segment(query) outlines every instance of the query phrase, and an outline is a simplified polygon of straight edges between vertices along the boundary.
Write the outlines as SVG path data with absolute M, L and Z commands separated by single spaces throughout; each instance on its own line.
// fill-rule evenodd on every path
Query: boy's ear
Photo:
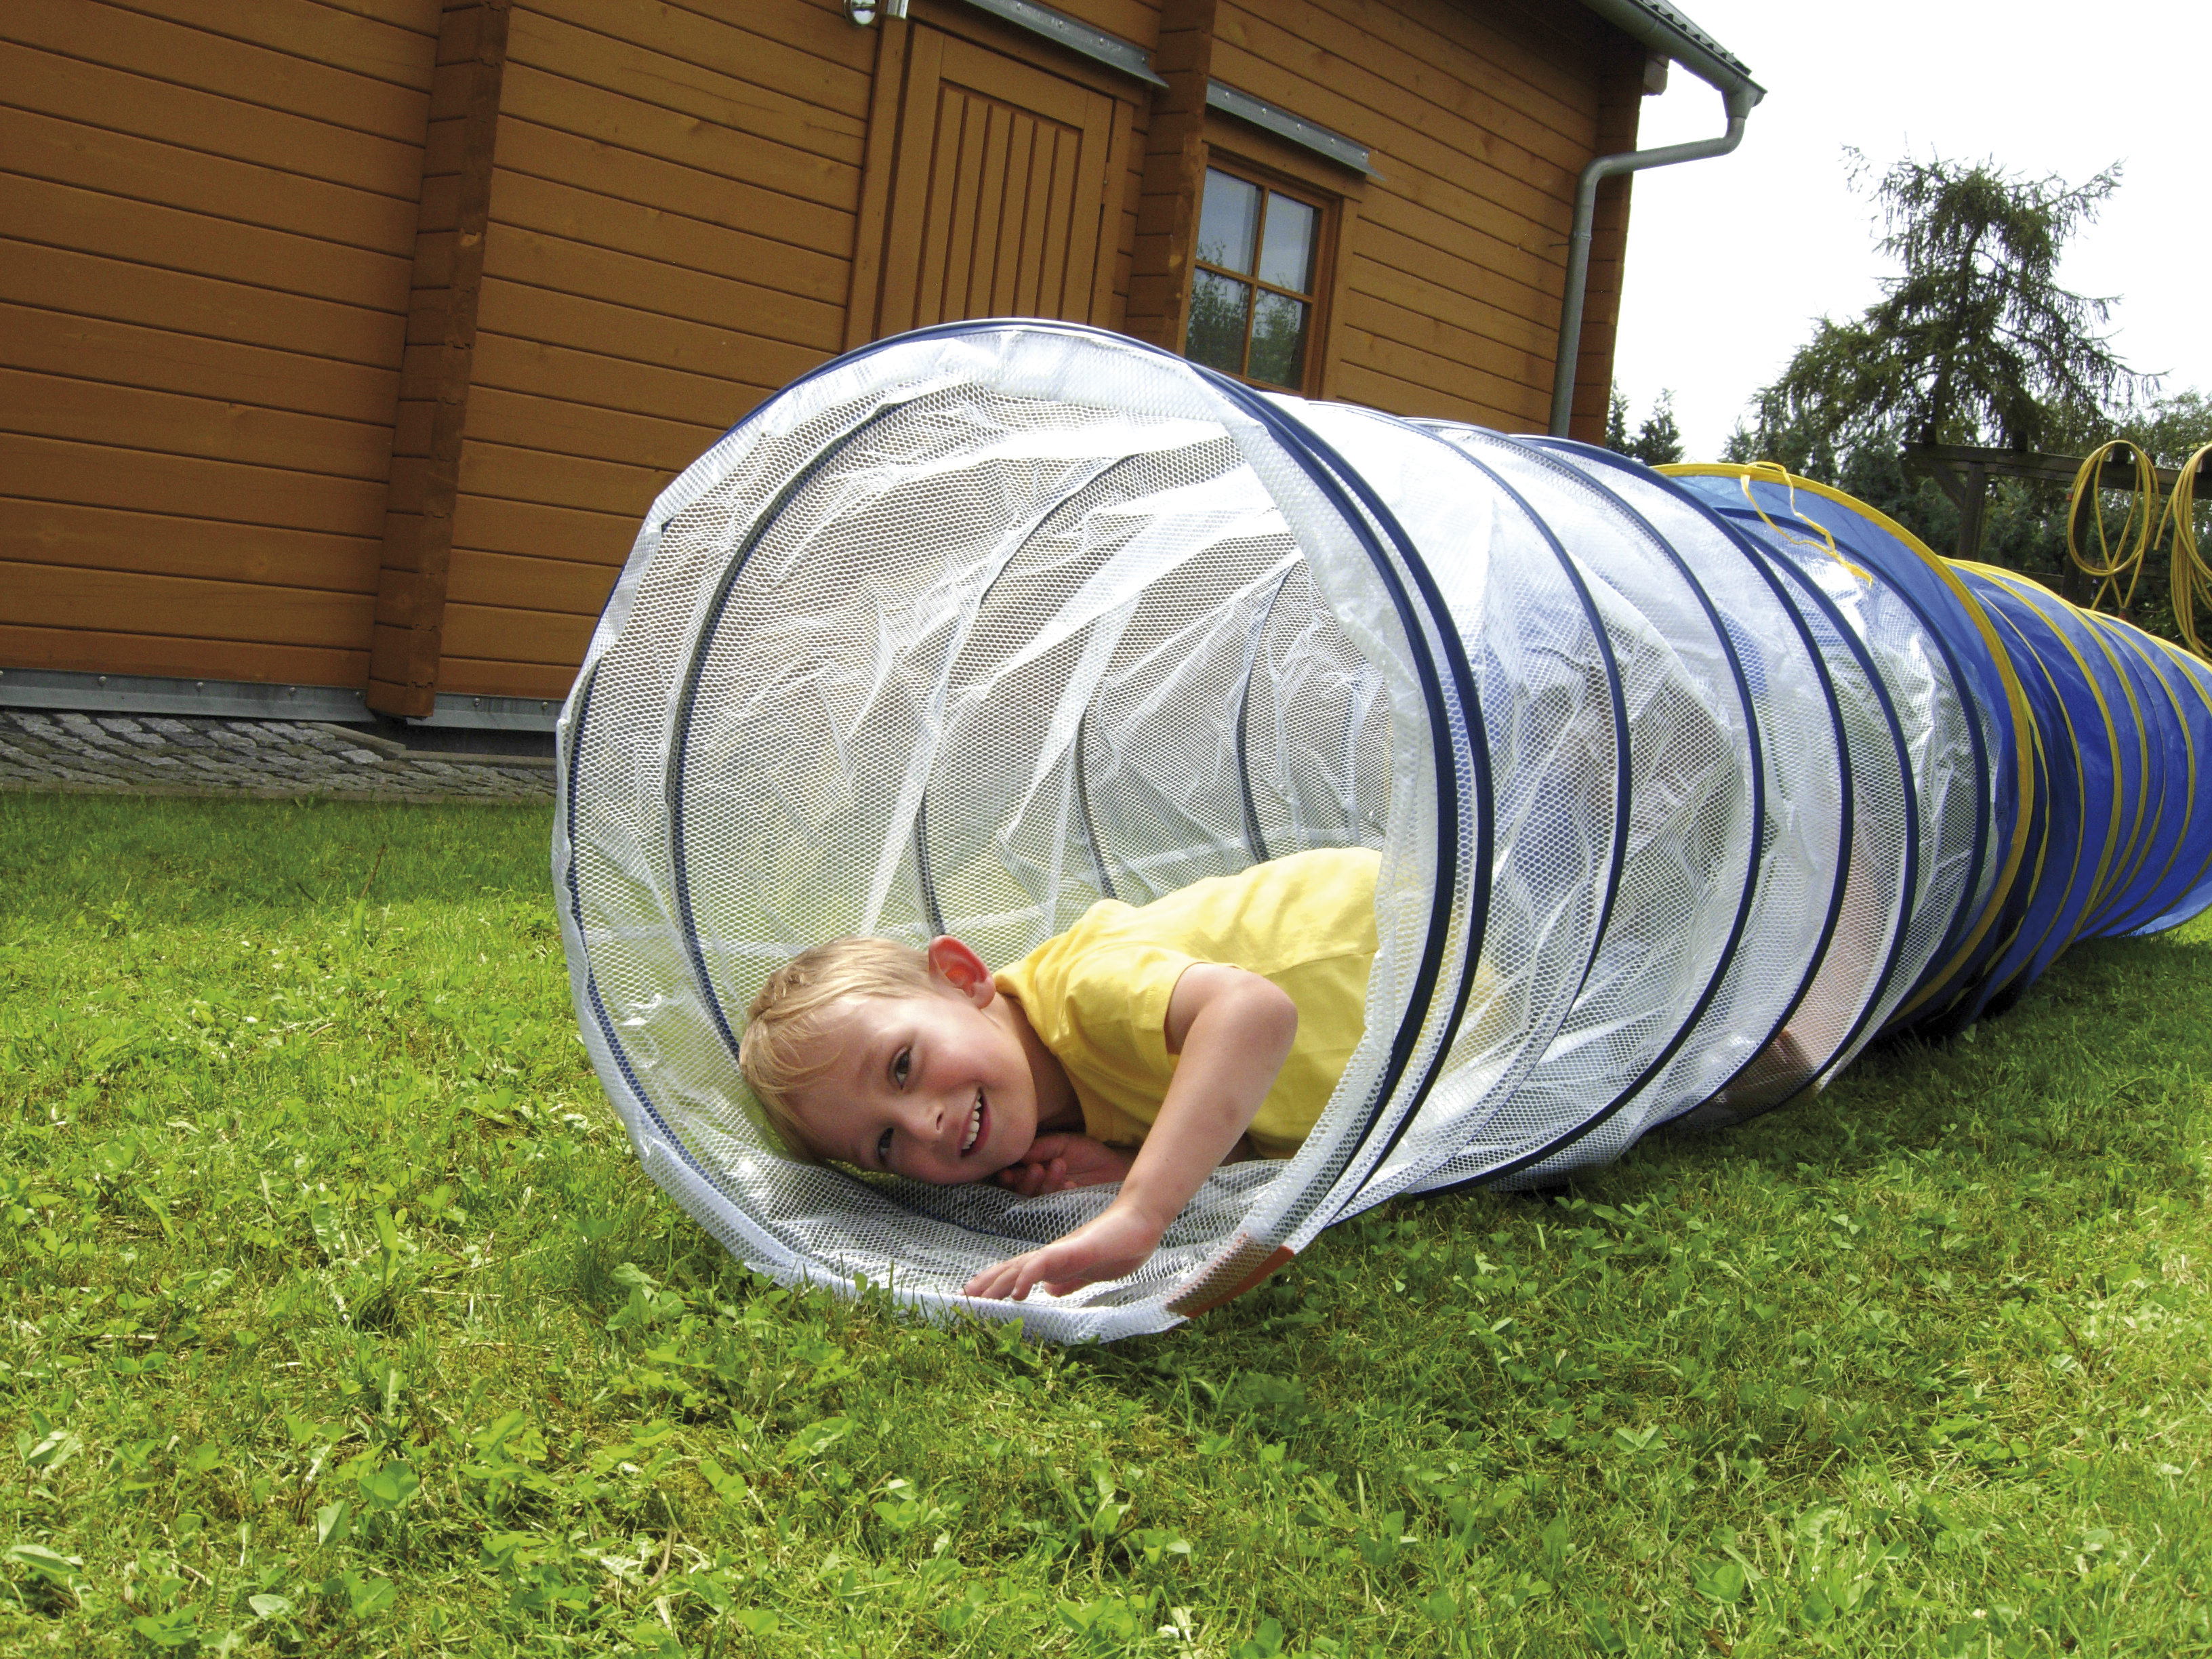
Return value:
M 942 979 L 979 1009 L 988 1006 L 996 994 L 992 975 L 979 956 L 963 942 L 950 936 L 939 936 L 931 942 L 925 954 L 933 975 Z

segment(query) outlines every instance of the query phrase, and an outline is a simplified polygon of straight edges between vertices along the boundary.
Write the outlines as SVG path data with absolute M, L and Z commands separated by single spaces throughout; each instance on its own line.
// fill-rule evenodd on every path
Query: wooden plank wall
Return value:
M 843 346 L 879 29 L 851 27 L 838 0 L 42 0 L 0 10 L 0 664 L 348 686 L 368 684 L 381 562 L 387 625 L 401 692 L 554 698 L 565 695 L 599 610 L 653 495 L 735 419 Z M 1506 0 L 1174 0 L 1174 15 L 1213 14 L 1212 75 L 1370 145 L 1385 179 L 1367 188 L 1346 250 L 1333 393 L 1401 413 L 1457 415 L 1519 430 L 1543 424 L 1574 175 L 1595 147 L 1634 142 L 1636 55 L 1580 7 Z M 1117 234 L 1111 322 L 1152 325 L 1167 295 L 1130 296 L 1152 99 L 1135 97 L 1138 119 L 1107 196 Z M 1626 202 L 1606 204 L 1577 413 L 1601 416 Z M 1148 48 L 1159 45 L 1162 0 L 1062 0 L 1061 9 Z M 1058 50 L 965 7 L 938 7 L 944 27 L 1046 64 Z M 496 63 L 449 21 L 441 60 L 440 15 L 482 5 L 508 18 Z M 414 551 L 425 513 L 441 514 L 436 570 Z M 1206 137 L 1233 148 L 1237 124 L 1206 115 Z
M 441 692 L 550 698 L 565 696 L 595 619 L 650 501 L 682 468 L 765 395 L 841 349 L 871 79 L 879 31 L 854 29 L 830 0 L 704 0 L 614 7 L 598 0 L 533 0 L 515 6 L 509 29 L 444 623 Z
M 408 349 L 401 379 L 368 674 L 368 704 L 381 714 L 420 717 L 434 712 L 461 457 L 466 439 L 473 353 L 508 25 L 514 10 L 509 0 L 445 0 L 433 82 L 407 331 Z
M 1469 419 L 1509 430 L 1542 430 L 1547 419 L 1576 177 L 1599 143 L 1601 111 L 1619 71 L 1612 30 L 1580 6 L 1499 0 L 1219 0 L 1211 73 L 1221 81 L 1367 143 L 1383 179 L 1367 187 L 1346 277 L 1334 395 L 1401 414 Z M 1584 339 L 1610 341 L 1618 253 L 1604 272 L 1613 281 Z M 1235 123 L 1215 123 L 1209 137 L 1233 145 Z M 1609 139 L 1621 137 L 1619 100 L 1612 100 Z M 1626 137 L 1632 146 L 1635 105 L 1627 105 Z
M 439 0 L 39 0 L 0 7 L 0 661 L 12 665 L 350 686 L 365 683 Z
M 1167 83 L 1152 100 L 1139 188 L 1135 193 L 1136 222 L 1123 325 L 1133 337 L 1179 351 L 1206 160 L 1207 98 L 1218 0 L 1168 0 L 1159 16 L 1153 67 Z

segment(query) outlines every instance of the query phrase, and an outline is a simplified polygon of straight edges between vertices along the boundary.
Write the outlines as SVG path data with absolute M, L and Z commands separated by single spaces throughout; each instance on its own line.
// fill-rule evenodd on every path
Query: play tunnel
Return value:
M 946 325 L 851 353 L 770 398 L 693 465 L 652 507 L 562 715 L 554 868 L 580 1024 L 599 1073 L 650 1176 L 741 1260 L 787 1282 L 880 1285 L 926 1310 L 1012 1313 L 1054 1340 L 1109 1339 L 1164 1328 L 1247 1289 L 1329 1224 L 1394 1194 L 1553 1182 L 1675 1118 L 1724 1126 L 1804 1095 L 1885 1031 L 1959 1030 L 2023 988 L 2074 939 L 2171 927 L 2212 899 L 2212 799 L 2199 806 L 2197 757 L 2212 756 L 2212 679 L 2197 659 L 2006 572 L 1949 565 L 1861 503 L 1769 468 L 1650 469 L 1591 447 L 1267 395 L 1116 335 L 1052 323 Z M 802 947 L 842 933 L 961 937 L 999 966 L 1066 928 L 1103 897 L 1133 902 L 1307 848 L 1378 848 L 1377 940 L 1363 1041 L 1297 1155 L 1218 1170 L 1139 1273 L 1058 1298 L 966 1304 L 969 1275 L 1096 1215 L 1110 1188 L 1023 1199 L 992 1184 L 939 1188 L 793 1159 L 749 1100 L 736 1065 L 744 1011 L 772 969 Z

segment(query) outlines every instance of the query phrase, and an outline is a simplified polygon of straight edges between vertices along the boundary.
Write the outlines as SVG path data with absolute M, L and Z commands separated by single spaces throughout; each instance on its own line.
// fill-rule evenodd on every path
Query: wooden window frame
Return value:
M 1301 386 L 1290 389 L 1298 396 L 1334 398 L 1340 365 L 1340 320 L 1348 270 L 1357 246 L 1357 226 L 1368 182 L 1366 176 L 1218 110 L 1208 110 L 1197 185 L 1202 194 L 1206 169 L 1216 168 L 1322 208 L 1311 325 Z M 1178 356 L 1187 337 L 1195 261 L 1195 240 L 1203 194 L 1190 203 L 1191 255 L 1181 290 L 1173 338 Z M 1235 376 L 1242 382 L 1268 392 L 1285 390 L 1277 384 Z
M 1256 168 L 1217 151 L 1209 156 L 1196 207 L 1196 222 L 1203 222 L 1203 193 L 1214 172 L 1253 185 L 1262 192 L 1261 217 L 1253 248 L 1254 270 L 1243 273 L 1206 261 L 1194 246 L 1191 289 L 1194 297 L 1198 273 L 1207 272 L 1244 285 L 1255 295 L 1246 311 L 1242 361 L 1249 365 L 1252 336 L 1258 315 L 1258 295 L 1278 294 L 1306 307 L 1309 314 L 1302 351 L 1298 384 L 1290 386 L 1224 368 L 1218 371 L 1258 389 L 1311 396 L 1321 378 L 1316 366 L 1322 343 L 1325 297 L 1333 287 L 1338 198 L 1304 185 L 1286 181 L 1269 169 Z M 1256 272 L 1266 236 L 1267 196 L 1269 191 L 1312 209 L 1316 216 L 1309 289 L 1293 290 L 1264 280 Z M 1191 301 L 1186 301 L 1182 351 L 1187 355 Z

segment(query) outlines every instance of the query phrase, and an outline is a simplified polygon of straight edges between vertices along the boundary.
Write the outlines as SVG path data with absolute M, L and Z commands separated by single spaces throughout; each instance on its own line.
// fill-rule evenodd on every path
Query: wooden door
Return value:
M 1126 150 L 1133 105 L 1073 77 L 917 21 L 884 43 L 873 111 L 847 344 L 943 321 L 978 316 L 1040 316 L 1111 325 L 1119 217 L 1128 172 Z

